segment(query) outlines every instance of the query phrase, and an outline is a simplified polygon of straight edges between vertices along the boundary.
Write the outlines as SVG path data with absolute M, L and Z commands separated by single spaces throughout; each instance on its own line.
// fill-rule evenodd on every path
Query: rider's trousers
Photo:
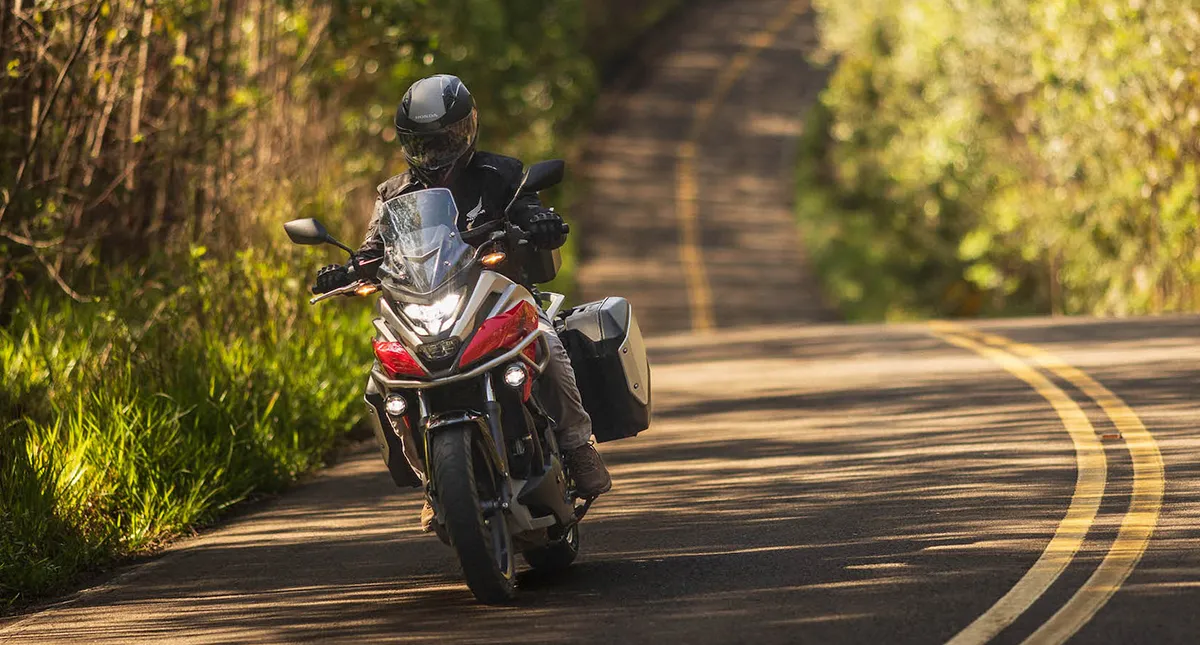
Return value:
M 578 388 L 575 373 L 565 348 L 554 327 L 546 318 L 542 316 L 539 326 L 545 334 L 549 351 L 549 359 L 546 371 L 539 386 L 539 399 L 550 416 L 557 421 L 556 435 L 560 450 L 567 451 L 577 448 L 587 443 L 592 433 L 592 426 L 590 417 L 584 408 Z

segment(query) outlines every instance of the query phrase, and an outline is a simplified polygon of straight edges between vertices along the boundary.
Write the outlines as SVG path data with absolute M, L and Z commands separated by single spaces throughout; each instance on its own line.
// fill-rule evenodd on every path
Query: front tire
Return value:
M 503 512 L 496 509 L 485 518 L 482 502 L 497 502 L 499 496 L 492 467 L 472 428 L 467 425 L 442 430 L 432 437 L 431 446 L 434 485 L 438 496 L 451 542 L 456 550 L 468 587 L 479 601 L 488 604 L 500 604 L 511 600 L 516 596 L 514 550 Z

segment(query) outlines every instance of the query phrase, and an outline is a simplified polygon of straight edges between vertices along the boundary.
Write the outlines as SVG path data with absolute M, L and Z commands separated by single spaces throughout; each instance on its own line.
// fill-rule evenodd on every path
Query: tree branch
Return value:
M 56 240 L 50 241 L 41 241 L 26 237 L 10 231 L 0 231 L 0 235 L 20 245 L 35 249 L 45 249 L 54 247 L 62 243 L 66 239 L 61 237 Z
M 30 247 L 34 249 L 34 254 L 50 276 L 60 288 L 63 292 L 76 301 L 82 303 L 92 302 L 96 299 L 81 294 L 72 289 L 63 279 L 58 271 L 47 260 L 43 254 L 39 253 L 36 247 Z

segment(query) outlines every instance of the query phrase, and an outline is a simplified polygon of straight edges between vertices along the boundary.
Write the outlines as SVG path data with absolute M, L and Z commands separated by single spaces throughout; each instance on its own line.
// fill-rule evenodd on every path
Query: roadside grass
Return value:
M 155 273 L 155 281 L 130 272 L 109 279 L 114 286 L 102 303 L 64 305 L 60 297 L 35 298 L 0 335 L 0 420 L 0 610 L 63 590 L 83 571 L 154 549 L 167 540 L 214 519 L 222 510 L 252 494 L 276 492 L 300 475 L 322 464 L 337 440 L 358 417 L 361 382 L 370 353 L 367 346 L 370 310 L 364 303 L 308 308 L 299 274 L 280 259 L 264 262 L 241 253 L 232 262 L 209 260 L 197 252 L 174 273 Z

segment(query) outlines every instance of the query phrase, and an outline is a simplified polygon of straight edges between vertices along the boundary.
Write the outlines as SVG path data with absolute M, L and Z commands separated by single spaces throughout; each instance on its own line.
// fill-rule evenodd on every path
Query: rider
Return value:
M 476 150 L 478 114 L 473 98 L 459 78 L 449 75 L 437 75 L 417 81 L 407 90 L 395 114 L 395 128 L 410 170 L 391 178 L 378 186 L 374 213 L 364 243 L 347 265 L 331 265 L 320 269 L 314 293 L 324 293 L 362 278 L 373 278 L 383 256 L 383 244 L 378 228 L 384 202 L 407 192 L 436 187 L 449 188 L 456 202 L 467 209 L 457 222 L 461 231 L 503 217 L 521 181 L 523 165 L 518 159 Z M 611 489 L 611 479 L 605 464 L 591 443 L 591 419 L 583 407 L 572 365 L 553 325 L 543 315 L 540 326 L 547 338 L 551 357 L 545 375 L 548 386 L 541 390 L 542 403 L 558 422 L 556 430 L 558 442 L 581 497 L 595 497 Z M 560 216 L 543 206 L 535 194 L 517 200 L 509 219 L 531 236 L 534 246 L 551 251 L 565 244 L 567 230 Z M 432 530 L 433 511 L 427 501 L 422 513 L 422 528 Z

